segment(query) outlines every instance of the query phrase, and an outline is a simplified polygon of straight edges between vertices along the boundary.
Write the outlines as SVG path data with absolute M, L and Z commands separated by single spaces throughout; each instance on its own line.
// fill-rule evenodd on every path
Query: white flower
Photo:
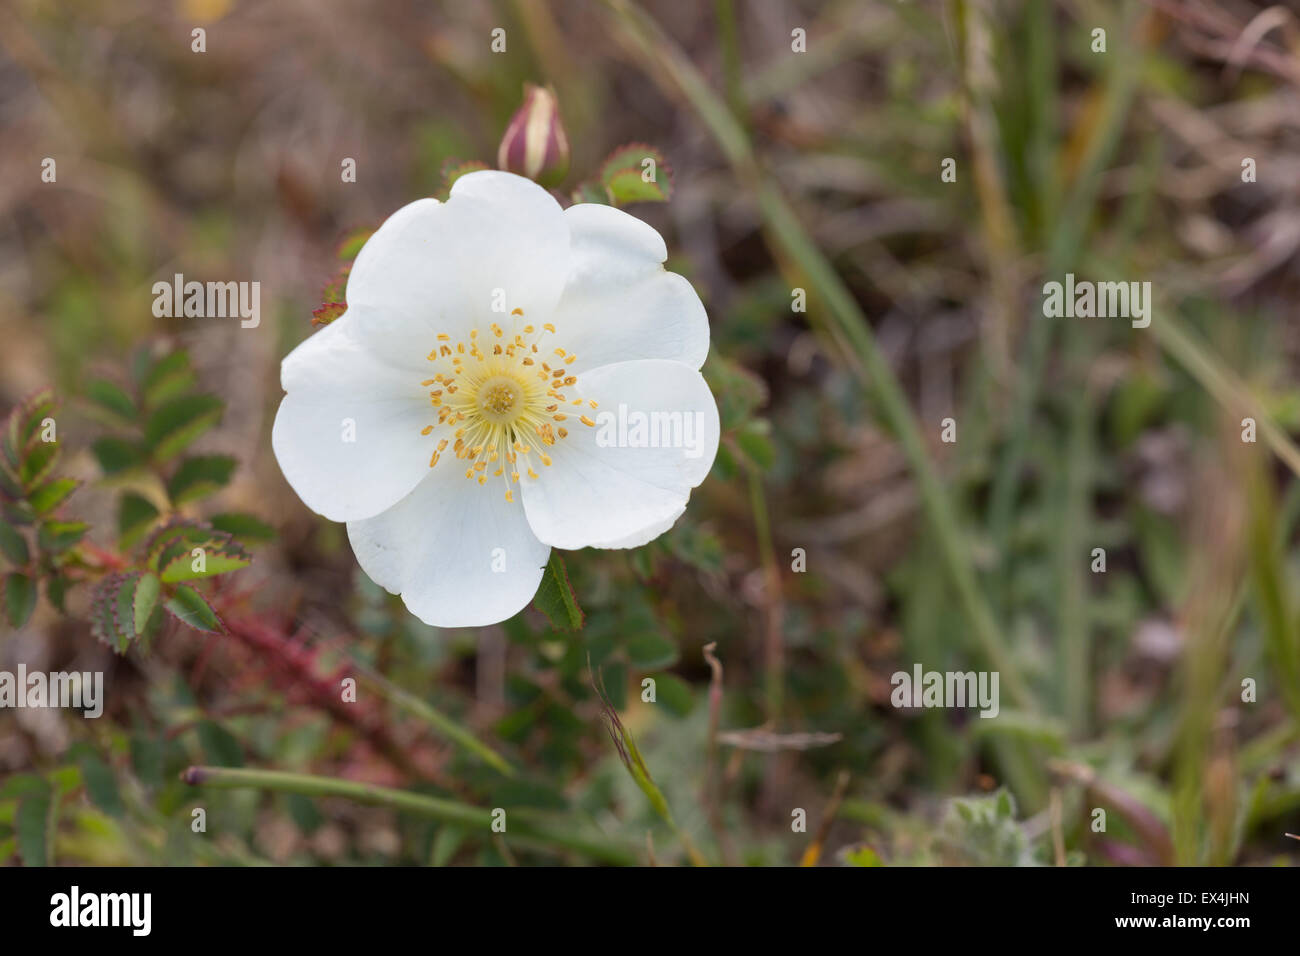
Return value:
M 705 309 L 688 281 L 663 269 L 666 246 L 654 228 L 613 207 L 583 203 L 563 210 L 549 193 L 526 178 L 484 170 L 458 178 L 446 203 L 421 198 L 394 213 L 361 249 L 347 282 L 347 312 L 299 345 L 282 363 L 283 398 L 273 427 L 272 448 L 289 483 L 311 509 L 346 526 L 362 570 L 427 623 L 445 627 L 485 625 L 509 618 L 532 600 L 552 548 L 627 548 L 643 545 L 671 527 L 714 461 L 719 438 L 718 408 L 699 370 L 709 346 Z

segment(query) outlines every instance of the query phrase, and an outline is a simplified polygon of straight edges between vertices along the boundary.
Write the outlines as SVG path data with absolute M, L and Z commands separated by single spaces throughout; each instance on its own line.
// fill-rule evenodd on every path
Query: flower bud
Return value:
M 559 115 L 557 100 L 552 90 L 526 83 L 523 103 L 513 116 L 504 133 L 498 151 L 498 168 L 522 175 L 547 187 L 557 185 L 567 174 L 570 158 L 569 142 Z

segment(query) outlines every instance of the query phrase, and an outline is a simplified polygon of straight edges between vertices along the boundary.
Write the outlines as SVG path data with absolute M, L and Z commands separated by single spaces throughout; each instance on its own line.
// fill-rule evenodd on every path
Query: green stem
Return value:
M 750 499 L 761 562 L 765 577 L 765 616 L 766 620 L 765 651 L 765 690 L 767 706 L 767 719 L 775 726 L 779 725 L 783 710 L 784 686 L 784 659 L 783 620 L 780 572 L 777 567 L 768 509 L 761 476 L 755 468 L 748 469 Z
M 256 769 L 191 766 L 180 777 L 186 783 L 211 789 L 256 789 L 314 797 L 338 797 L 369 805 L 389 808 L 469 830 L 479 828 L 486 836 L 492 833 L 493 811 L 457 801 L 331 777 Z M 506 820 L 520 842 L 543 848 L 572 851 L 601 862 L 619 865 L 635 865 L 640 861 L 637 852 L 628 846 L 554 828 L 531 814 L 513 810 Z
M 514 776 L 515 770 L 501 755 L 477 738 L 473 733 L 413 694 L 392 683 L 380 674 L 357 664 L 358 672 L 391 703 L 426 722 L 440 735 L 476 755 L 494 769 L 506 776 Z

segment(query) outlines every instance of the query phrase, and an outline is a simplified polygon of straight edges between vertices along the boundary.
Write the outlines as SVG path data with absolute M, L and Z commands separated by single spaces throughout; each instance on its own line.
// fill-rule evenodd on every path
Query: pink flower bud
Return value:
M 557 185 L 567 174 L 570 158 L 569 142 L 559 115 L 557 100 L 552 90 L 526 83 L 523 103 L 512 118 L 503 135 L 498 151 L 498 168 L 522 175 L 547 187 Z

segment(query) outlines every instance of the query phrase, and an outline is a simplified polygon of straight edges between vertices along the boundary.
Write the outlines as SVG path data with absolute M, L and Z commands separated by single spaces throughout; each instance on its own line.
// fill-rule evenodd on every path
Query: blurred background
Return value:
M 78 864 L 256 863 L 521 865 L 558 863 L 1254 865 L 1294 861 L 1300 829 L 1300 602 L 1296 602 L 1300 327 L 1300 21 L 1296 8 L 1237 0 L 1133 2 L 631 2 L 588 0 L 451 3 L 11 1 L 0 13 L 0 404 L 7 410 L 47 385 L 58 395 L 59 473 L 83 481 L 56 513 L 89 529 L 55 560 L 58 584 L 0 638 L 0 669 L 104 671 L 105 716 L 50 709 L 0 710 L 0 860 Z M 573 151 L 564 197 L 619 145 L 646 141 L 672 165 L 672 198 L 629 208 L 664 233 L 671 269 L 689 276 L 708 308 L 713 338 L 707 373 L 724 415 L 720 459 L 673 531 L 638 551 L 565 554 L 585 627 L 566 633 L 533 608 L 498 627 L 448 632 L 425 627 L 358 570 L 343 529 L 308 512 L 284 481 L 269 449 L 281 358 L 307 335 L 355 236 L 409 201 L 444 190 L 444 170 L 469 159 L 489 163 L 527 82 L 553 86 Z M 122 655 L 96 638 L 92 582 L 135 548 L 142 527 L 171 513 L 238 525 L 252 565 L 202 585 L 228 630 L 208 635 L 172 621 Z M 162 369 L 223 406 L 193 449 L 239 461 L 201 500 L 170 501 L 158 477 L 113 461 L 112 386 L 147 403 Z M 491 833 L 468 816 L 404 813 L 282 780 L 233 789 L 193 787 L 179 778 L 188 765 L 238 767 L 394 786 L 528 821 L 529 839 Z M 1042 285 L 1065 276 L 1151 282 L 1154 319 L 1044 319 Z M 152 284 L 185 278 L 260 281 L 262 320 L 154 317 Z M 997 670 L 1001 714 L 891 706 L 892 673 Z M 589 660 L 644 761 L 650 787 L 623 766 L 587 668 Z M 340 704 L 339 675 L 359 677 L 358 703 Z M 133 519 L 128 497 L 162 513 Z

